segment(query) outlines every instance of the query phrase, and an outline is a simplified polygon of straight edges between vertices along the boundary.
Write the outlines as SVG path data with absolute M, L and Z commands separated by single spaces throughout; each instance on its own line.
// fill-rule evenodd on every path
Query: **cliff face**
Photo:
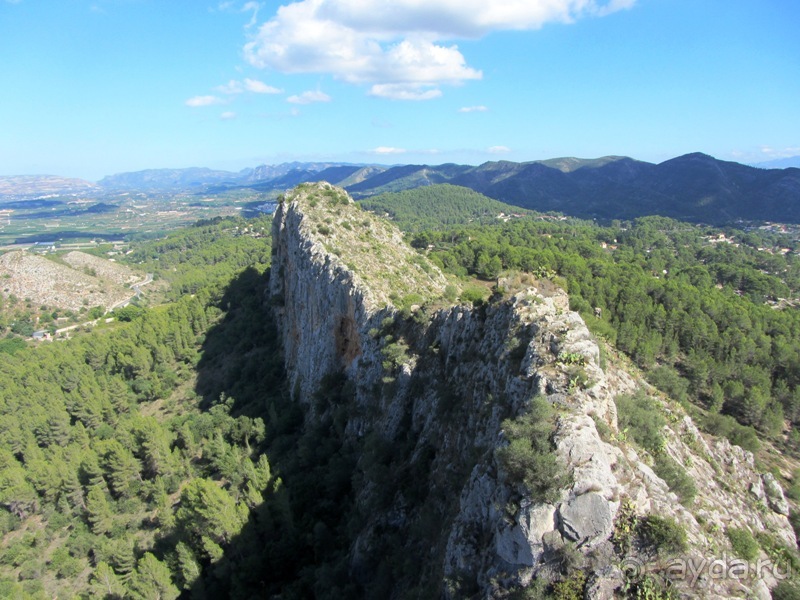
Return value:
M 650 454 L 631 445 L 627 434 L 618 430 L 615 397 L 646 385 L 612 361 L 601 360 L 600 349 L 578 314 L 570 311 L 566 294 L 548 282 L 500 281 L 501 292 L 480 308 L 445 300 L 457 296 L 457 282 L 450 282 L 430 263 L 405 245 L 400 234 L 389 224 L 357 208 L 342 191 L 325 184 L 304 185 L 288 194 L 276 211 L 273 229 L 272 301 L 282 337 L 293 396 L 306 407 L 306 421 L 317 421 L 334 409 L 314 400 L 337 372 L 350 382 L 350 403 L 339 413 L 346 438 L 363 449 L 356 474 L 359 521 L 353 532 L 349 570 L 353 578 L 364 583 L 390 570 L 395 596 L 412 589 L 427 597 L 501 597 L 536 580 L 557 581 L 580 569 L 586 571 L 585 594 L 600 599 L 663 568 L 665 559 L 635 540 L 631 545 L 620 542 L 624 528 L 653 515 L 672 518 L 686 534 L 689 546 L 678 557 L 685 562 L 733 558 L 725 529 L 765 531 L 774 539 L 794 548 L 796 542 L 780 487 L 756 471 L 751 453 L 701 433 L 679 407 L 663 405 L 669 425 L 663 429 L 664 453 L 683 466 L 698 488 L 696 498 L 685 506 L 654 471 Z M 547 495 L 533 494 L 501 457 L 513 420 L 528 410 L 534 398 L 544 398 L 554 410 L 550 441 L 562 479 Z M 747 593 L 767 599 L 776 580 L 771 571 L 747 578 L 715 578 L 705 571 L 693 580 L 673 577 L 672 585 L 689 593 L 737 597 Z

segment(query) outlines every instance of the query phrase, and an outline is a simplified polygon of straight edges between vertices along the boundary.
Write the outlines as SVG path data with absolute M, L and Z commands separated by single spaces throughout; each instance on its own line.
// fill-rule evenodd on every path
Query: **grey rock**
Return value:
M 592 573 L 589 577 L 584 590 L 584 600 L 611 600 L 616 597 L 615 592 L 621 588 L 625 582 L 625 577 L 622 571 L 616 566 L 609 566 L 599 571 Z
M 559 508 L 559 529 L 566 538 L 575 542 L 580 546 L 590 545 L 594 542 L 602 541 L 610 535 L 613 529 L 613 517 L 609 502 L 598 493 L 592 492 L 574 498 L 568 503 Z
M 790 512 L 790 508 L 780 485 L 771 473 L 766 473 L 762 475 L 762 479 L 768 504 L 772 510 L 784 516 L 788 516 Z

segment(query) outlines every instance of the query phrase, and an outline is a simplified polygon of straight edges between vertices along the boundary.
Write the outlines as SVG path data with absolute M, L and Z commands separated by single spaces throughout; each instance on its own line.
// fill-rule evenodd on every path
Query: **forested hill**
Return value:
M 596 160 L 558 159 L 525 163 L 491 162 L 475 167 L 436 166 L 394 167 L 376 177 L 346 188 L 358 198 L 388 191 L 396 191 L 439 183 L 449 183 L 470 188 L 492 198 L 514 205 L 538 211 L 556 211 L 581 218 L 626 219 L 649 215 L 660 215 L 687 221 L 715 224 L 731 224 L 738 220 L 761 220 L 800 223 L 800 169 L 765 170 L 716 159 L 696 152 L 655 165 L 625 157 L 608 157 Z
M 729 433 L 735 441 L 755 450 L 758 437 L 769 438 L 800 457 L 800 350 L 796 342 L 800 337 L 800 237 L 763 230 L 744 231 L 692 225 L 662 217 L 647 217 L 629 221 L 617 221 L 607 227 L 575 219 L 558 220 L 539 216 L 469 223 L 470 218 L 457 210 L 447 210 L 449 195 L 464 189 L 451 186 L 433 186 L 361 201 L 364 206 L 390 213 L 394 221 L 409 232 L 410 245 L 425 250 L 435 264 L 452 273 L 492 281 L 511 269 L 557 278 L 570 294 L 570 303 L 595 331 L 631 357 L 647 373 L 652 382 L 677 399 L 691 400 L 706 411 L 699 420 L 708 422 L 711 429 Z M 466 192 L 463 205 L 496 210 L 487 199 Z

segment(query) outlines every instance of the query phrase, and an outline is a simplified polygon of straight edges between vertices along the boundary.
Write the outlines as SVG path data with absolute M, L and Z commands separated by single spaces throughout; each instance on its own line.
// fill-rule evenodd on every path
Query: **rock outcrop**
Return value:
M 342 191 L 323 183 L 303 186 L 287 194 L 276 211 L 273 230 L 272 300 L 284 346 L 287 371 L 295 399 L 306 407 L 306 420 L 320 420 L 328 408 L 312 401 L 332 373 L 344 374 L 353 386 L 344 427 L 349 440 L 363 446 L 357 502 L 363 518 L 353 536 L 349 572 L 365 582 L 382 569 L 393 569 L 395 585 L 414 585 L 447 597 L 502 597 L 535 581 L 564 578 L 565 556 L 572 556 L 570 567 L 587 571 L 585 597 L 607 598 L 626 581 L 644 574 L 625 571 L 632 563 L 656 573 L 664 558 L 636 545 L 621 549 L 616 535 L 622 518 L 670 517 L 685 531 L 689 547 L 679 559 L 712 561 L 732 554 L 724 530 L 733 527 L 759 532 L 792 547 L 797 543 L 787 518 L 788 506 L 774 477 L 757 472 L 751 453 L 700 432 L 683 410 L 661 399 L 668 418 L 663 452 L 685 468 L 697 486 L 696 498 L 686 506 L 652 468 L 652 458 L 618 430 L 615 397 L 647 386 L 618 361 L 601 361 L 600 347 L 578 314 L 570 311 L 567 294 L 548 282 L 500 282 L 491 300 L 477 307 L 453 302 L 459 287 L 403 242 L 401 234 L 386 222 L 360 210 Z M 550 444 L 565 481 L 547 500 L 535 499 L 499 458 L 499 450 L 509 444 L 504 424 L 526 412 L 533 398 L 544 398 L 556 410 Z M 767 597 L 777 579 L 758 576 L 747 579 L 677 578 L 670 584 L 690 595 Z M 387 538 L 423 570 L 411 573 L 386 562 Z

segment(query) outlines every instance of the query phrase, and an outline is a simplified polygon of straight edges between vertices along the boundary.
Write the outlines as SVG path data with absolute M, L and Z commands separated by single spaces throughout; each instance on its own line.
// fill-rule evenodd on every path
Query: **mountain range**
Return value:
M 356 199 L 424 186 L 445 183 L 466 187 L 503 202 L 538 211 L 555 211 L 584 218 L 626 219 L 655 214 L 696 222 L 723 224 L 742 220 L 800 222 L 800 168 L 765 169 L 717 159 L 701 153 L 692 153 L 656 164 L 621 156 L 608 156 L 595 159 L 562 158 L 520 163 L 505 161 L 488 162 L 478 166 L 451 164 L 381 166 L 327 162 L 266 165 L 235 172 L 196 168 L 184 169 L 158 169 L 113 175 L 102 179 L 95 186 L 86 181 L 85 192 L 97 189 L 107 192 L 134 191 L 169 192 L 216 192 L 239 188 L 249 188 L 264 192 L 290 189 L 301 183 L 324 180 L 344 188 Z M 73 189 L 77 180 L 70 180 Z

